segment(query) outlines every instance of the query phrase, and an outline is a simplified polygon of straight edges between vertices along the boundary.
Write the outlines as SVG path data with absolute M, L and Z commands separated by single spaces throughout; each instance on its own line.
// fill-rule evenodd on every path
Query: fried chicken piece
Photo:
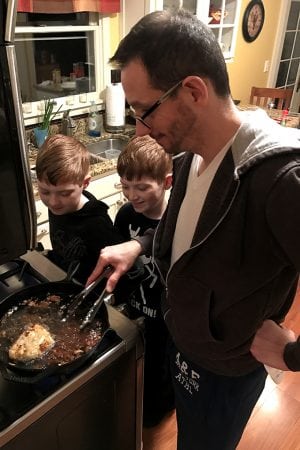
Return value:
M 55 341 L 49 332 L 46 328 L 39 324 L 30 324 L 12 345 L 9 349 L 9 355 L 10 359 L 17 360 L 25 361 L 33 359 L 39 358 L 54 345 Z

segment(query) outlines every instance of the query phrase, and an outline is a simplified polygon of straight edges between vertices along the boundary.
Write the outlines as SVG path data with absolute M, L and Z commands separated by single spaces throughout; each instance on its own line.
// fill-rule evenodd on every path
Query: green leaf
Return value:
M 52 121 L 59 111 L 61 109 L 62 105 L 56 110 L 58 111 L 53 111 L 54 107 L 54 102 L 50 99 L 45 99 L 44 102 L 44 114 L 42 122 L 40 126 L 41 129 L 49 129 L 51 121 Z

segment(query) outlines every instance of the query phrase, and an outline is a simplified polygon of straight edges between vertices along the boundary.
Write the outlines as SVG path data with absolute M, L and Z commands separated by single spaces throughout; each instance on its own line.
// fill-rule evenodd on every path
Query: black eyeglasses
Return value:
M 138 121 L 151 130 L 151 126 L 145 122 L 146 117 L 147 117 L 152 113 L 164 102 L 168 99 L 177 88 L 181 86 L 183 80 L 181 80 L 164 93 L 150 108 L 146 110 L 142 116 L 136 115 L 135 112 L 134 108 L 130 107 L 130 108 L 134 114 L 134 117 L 136 121 Z

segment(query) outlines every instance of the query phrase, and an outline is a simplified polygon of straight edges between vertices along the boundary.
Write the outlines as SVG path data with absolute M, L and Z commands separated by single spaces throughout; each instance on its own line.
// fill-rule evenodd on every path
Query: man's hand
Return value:
M 252 343 L 250 350 L 253 356 L 259 361 L 271 367 L 287 371 L 289 370 L 284 361 L 283 356 L 285 346 L 290 342 L 296 341 L 296 337 L 293 331 L 283 328 L 273 321 L 269 320 L 266 320 L 256 334 Z
M 89 277 L 86 283 L 87 286 L 94 281 L 102 272 L 107 265 L 113 266 L 114 270 L 109 277 L 107 282 L 106 289 L 110 294 L 113 291 L 120 277 L 129 270 L 134 263 L 136 259 L 142 252 L 142 247 L 138 241 L 133 240 L 127 242 L 103 248 L 100 252 L 100 255 L 96 266 L 94 270 Z

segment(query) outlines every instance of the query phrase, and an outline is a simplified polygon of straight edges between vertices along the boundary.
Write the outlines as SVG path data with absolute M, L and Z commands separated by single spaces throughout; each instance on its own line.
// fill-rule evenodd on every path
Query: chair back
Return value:
M 251 90 L 250 100 L 250 104 L 265 107 L 267 108 L 270 103 L 275 104 L 276 109 L 289 109 L 293 93 L 293 89 L 264 88 L 256 87 L 252 87 Z

